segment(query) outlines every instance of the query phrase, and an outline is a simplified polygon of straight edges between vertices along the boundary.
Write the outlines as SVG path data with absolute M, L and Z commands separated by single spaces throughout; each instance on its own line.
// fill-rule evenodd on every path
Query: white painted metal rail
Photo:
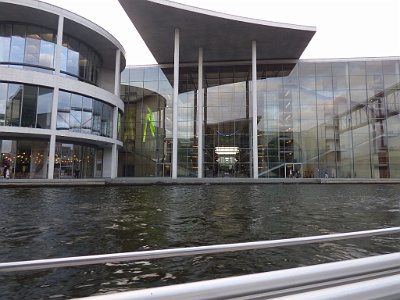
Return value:
M 213 245 L 209 246 L 191 247 L 172 249 L 132 252 L 98 255 L 83 256 L 62 258 L 0 263 L 0 274 L 8 272 L 46 269 L 53 268 L 98 264 L 114 262 L 133 261 L 150 259 L 178 257 L 219 253 L 271 248 L 286 246 L 290 246 L 341 240 L 348 239 L 369 237 L 373 236 L 400 233 L 400 227 L 389 228 L 363 231 L 346 233 L 341 233 L 317 236 L 286 239 L 231 244 Z
M 400 252 L 372 257 L 269 272 L 176 285 L 171 286 L 96 296 L 90 297 L 85 299 L 98 300 L 108 299 L 113 300 L 137 299 L 144 300 L 148 299 L 171 300 L 189 299 L 193 300 L 234 299 L 238 300 L 263 299 L 305 299 L 309 300 L 316 299 L 359 300 L 374 299 L 400 299 Z M 298 238 L 231 244 L 135 252 L 38 260 L 16 262 L 0 263 L 0 274 L 18 271 L 39 270 L 43 269 L 127 261 L 133 261 L 151 259 L 240 251 L 317 243 L 400 233 L 400 227 L 390 228 Z
M 356 300 L 381 299 L 400 299 L 400 253 L 378 256 L 317 265 L 248 275 L 204 281 L 156 288 L 144 289 L 135 291 L 95 296 L 86 299 L 94 300 L 183 300 L 205 300 L 238 299 L 244 300 L 257 299 L 325 300 L 329 299 Z

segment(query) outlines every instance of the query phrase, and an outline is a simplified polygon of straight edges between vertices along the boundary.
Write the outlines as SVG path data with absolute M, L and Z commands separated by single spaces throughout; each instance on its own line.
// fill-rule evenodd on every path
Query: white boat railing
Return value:
M 324 300 L 333 299 L 339 300 L 400 299 L 400 253 L 371 257 L 282 270 L 241 276 L 196 282 L 176 285 L 103 295 L 93 296 L 80 299 L 101 300 L 206 300 L 239 299 L 243 300 L 258 299 Z
M 19 271 L 38 270 L 53 268 L 78 266 L 116 262 L 145 260 L 152 259 L 178 257 L 240 251 L 281 247 L 286 246 L 301 245 L 313 243 L 318 243 L 348 239 L 369 237 L 373 236 L 400 233 L 400 227 L 388 228 L 346 233 L 340 233 L 316 236 L 264 241 L 241 243 L 204 246 L 157 250 L 108 254 L 48 259 L 14 262 L 0 263 L 0 273 Z
M 246 300 L 255 299 L 347 299 L 400 299 L 400 252 L 363 258 L 276 271 L 175 285 L 164 287 L 144 289 L 135 291 L 95 296 L 84 298 L 94 300 L 99 299 L 121 300 L 130 299 L 189 300 L 236 299 Z M 400 233 L 400 227 L 388 228 L 355 232 L 276 240 L 182 248 L 85 256 L 13 262 L 0 263 L 0 274 L 19 271 L 38 270 L 53 268 L 89 265 L 116 262 L 144 260 L 239 251 L 271 248 L 350 239 Z

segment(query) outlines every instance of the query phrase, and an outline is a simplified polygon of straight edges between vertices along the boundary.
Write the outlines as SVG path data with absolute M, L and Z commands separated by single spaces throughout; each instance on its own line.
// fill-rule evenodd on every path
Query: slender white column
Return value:
M 63 16 L 59 16 L 58 24 L 57 39 L 56 49 L 55 58 L 54 65 L 55 63 L 55 73 L 58 77 L 60 73 L 61 58 L 61 54 L 63 38 L 63 34 L 64 18 Z
M 115 76 L 114 94 L 117 96 L 121 95 L 120 94 L 120 84 L 121 70 L 120 65 L 121 57 L 121 53 L 119 49 L 116 50 L 116 51 Z
M 116 50 L 115 69 L 115 77 L 114 90 L 114 94 L 119 97 L 120 95 L 120 65 L 121 53 L 119 49 Z M 110 177 L 112 178 L 116 178 L 117 176 L 118 170 L 117 165 L 118 167 L 118 154 L 117 145 L 114 143 L 112 146 L 110 171 L 111 171 Z M 118 107 L 116 106 L 114 107 L 113 108 L 113 130 L 112 135 L 113 139 L 117 139 L 118 137 Z
M 198 178 L 203 178 L 203 114 L 204 104 L 203 81 L 203 48 L 199 48 L 199 52 L 198 73 L 198 89 L 197 112 L 197 124 L 198 144 Z
M 172 178 L 175 179 L 177 178 L 177 174 L 178 162 L 177 163 L 178 155 L 178 105 L 179 71 L 179 51 L 180 39 L 179 30 L 177 27 L 175 30 L 174 59 L 174 83 L 173 106 L 173 137 L 172 160 Z
M 253 118 L 252 125 L 252 131 L 253 141 L 252 145 L 253 151 L 253 177 L 258 179 L 258 142 L 257 125 L 258 127 L 257 120 L 257 48 L 256 41 L 253 41 L 252 44 L 252 120 Z
M 50 138 L 49 148 L 48 171 L 48 179 L 54 179 L 55 150 L 56 145 L 57 121 L 57 113 L 58 107 L 59 89 L 57 85 L 56 85 L 53 92 L 52 107 L 51 123 L 50 127 L 52 131 Z M 60 76 L 61 55 L 62 45 L 63 32 L 64 22 L 64 17 L 60 15 L 58 21 L 57 40 L 55 56 L 54 64 L 55 70 L 55 75 Z

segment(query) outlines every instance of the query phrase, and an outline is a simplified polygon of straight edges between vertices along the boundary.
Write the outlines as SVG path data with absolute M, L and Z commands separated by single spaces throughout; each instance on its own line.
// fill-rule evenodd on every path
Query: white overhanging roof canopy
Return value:
M 180 32 L 180 63 L 193 63 L 198 61 L 199 47 L 203 48 L 205 62 L 244 61 L 250 60 L 252 56 L 252 40 L 257 42 L 257 60 L 294 59 L 299 59 L 302 54 L 316 32 L 315 27 L 278 23 L 234 16 L 163 0 L 119 0 L 119 1 L 156 60 L 160 64 L 168 64 L 173 62 L 174 54 L 174 43 L 175 29 L 178 28 Z

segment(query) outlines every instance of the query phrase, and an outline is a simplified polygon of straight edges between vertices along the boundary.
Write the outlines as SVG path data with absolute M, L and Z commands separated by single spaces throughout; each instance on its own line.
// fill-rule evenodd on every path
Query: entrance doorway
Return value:
M 301 178 L 302 176 L 302 163 L 285 163 L 285 178 Z

